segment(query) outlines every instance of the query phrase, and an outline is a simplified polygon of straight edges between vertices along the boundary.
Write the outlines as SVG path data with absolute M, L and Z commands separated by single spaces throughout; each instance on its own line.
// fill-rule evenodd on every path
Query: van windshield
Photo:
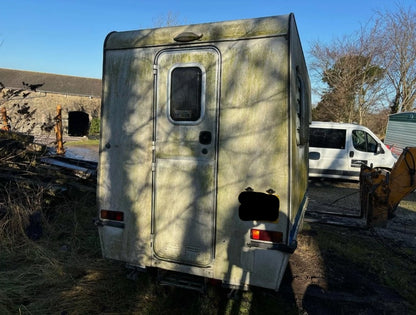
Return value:
M 310 147 L 326 148 L 341 149 L 345 149 L 346 135 L 346 129 L 319 128 L 315 128 L 311 127 L 310 130 L 310 136 L 309 143 Z

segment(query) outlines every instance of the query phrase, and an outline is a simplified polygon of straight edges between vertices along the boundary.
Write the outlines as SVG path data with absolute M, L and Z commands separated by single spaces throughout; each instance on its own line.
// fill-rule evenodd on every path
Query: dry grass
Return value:
M 287 295 L 266 290 L 258 289 L 238 294 L 230 298 L 227 290 L 217 287 L 210 287 L 206 295 L 182 289 L 156 285 L 155 275 L 151 273 L 139 274 L 137 281 L 127 280 L 123 264 L 102 259 L 97 229 L 92 222 L 96 214 L 95 193 L 65 192 L 50 194 L 46 187 L 41 187 L 9 184 L 3 187 L 0 211 L 0 314 L 101 314 L 105 313 L 132 314 L 295 314 L 299 312 L 294 300 L 288 299 Z M 413 305 L 416 292 L 413 285 L 415 278 L 415 266 L 408 266 L 408 261 L 392 255 L 388 248 L 382 246 L 369 235 L 364 238 L 347 230 L 334 227 L 320 228 L 315 237 L 321 252 L 337 256 L 342 261 L 347 260 L 372 274 L 379 275 L 380 281 L 396 289 Z M 27 235 L 27 225 L 32 214 L 41 212 L 42 236 L 37 240 L 30 239 Z
M 8 183 L 0 189 L 4 198 L 0 203 L 0 239 L 3 247 L 11 247 L 23 240 L 27 239 L 26 229 L 29 225 L 31 216 L 38 214 L 39 220 L 43 221 L 42 214 L 42 207 L 44 191 L 43 187 L 35 187 L 16 182 L 17 183 Z
M 65 302 L 74 305 L 76 309 L 83 309 L 81 301 L 89 298 L 88 287 L 102 270 L 109 267 L 100 259 L 98 242 L 92 220 L 95 210 L 90 200 L 96 197 L 89 193 L 77 201 L 65 195 L 53 198 L 45 193 L 45 188 L 29 189 L 20 185 L 15 186 L 9 185 L 4 189 L 5 197 L 2 206 L 3 211 L 0 222 L 0 313 L 14 313 L 18 311 L 25 313 L 45 313 L 65 310 Z M 32 240 L 28 235 L 28 226 L 30 222 L 30 217 L 35 213 L 39 214 L 42 230 L 42 234 L 39 240 Z M 80 285 L 73 285 L 81 278 Z M 68 290 L 75 293 L 67 294 Z
M 42 188 L 28 190 L 21 187 L 17 191 L 8 186 L 5 201 L 2 209 L 7 209 L 0 220 L 1 227 L 0 250 L 0 314 L 93 314 L 110 313 L 145 314 L 226 314 L 249 314 L 253 309 L 268 313 L 274 309 L 281 309 L 285 314 L 296 313 L 295 307 L 273 292 L 261 290 L 239 294 L 230 299 L 227 295 L 228 291 L 219 287 L 211 287 L 208 294 L 202 295 L 197 292 L 157 285 L 154 273 L 139 274 L 137 281 L 128 280 L 122 264 L 102 259 L 97 230 L 92 219 L 96 214 L 94 194 L 68 193 L 52 197 Z M 26 234 L 29 215 L 41 210 L 43 234 L 39 240 L 31 240 Z

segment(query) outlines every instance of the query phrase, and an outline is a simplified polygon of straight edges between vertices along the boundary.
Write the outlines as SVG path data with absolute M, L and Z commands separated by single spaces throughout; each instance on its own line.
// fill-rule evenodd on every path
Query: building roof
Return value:
M 25 71 L 0 68 L 0 83 L 7 88 L 25 88 L 41 91 L 62 94 L 66 94 L 84 96 L 101 97 L 102 88 L 100 79 L 70 76 L 45 73 Z
M 416 112 L 399 112 L 401 113 L 397 113 L 389 115 L 389 121 L 395 121 L 412 122 L 416 122 Z

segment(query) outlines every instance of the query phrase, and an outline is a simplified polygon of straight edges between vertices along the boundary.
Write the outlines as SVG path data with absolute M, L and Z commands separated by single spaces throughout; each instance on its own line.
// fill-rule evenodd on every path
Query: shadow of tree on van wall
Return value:
M 272 188 L 286 201 L 284 207 L 288 207 L 287 184 L 287 148 L 287 109 L 279 110 L 279 101 L 284 99 L 286 104 L 288 91 L 270 87 L 271 82 L 280 82 L 285 76 L 278 68 L 265 63 L 263 54 L 272 52 L 273 47 L 268 47 L 269 51 L 265 52 L 249 41 L 229 44 L 216 43 L 222 52 L 222 58 L 227 55 L 225 51 L 239 51 L 239 57 L 232 60 L 221 60 L 220 85 L 221 90 L 218 116 L 220 120 L 218 135 L 219 139 L 218 156 L 218 173 L 223 174 L 218 178 L 216 194 L 221 212 L 216 214 L 216 226 L 222 225 L 224 231 L 216 238 L 228 245 L 215 248 L 215 259 L 222 259 L 229 264 L 224 272 L 226 280 L 231 278 L 233 268 L 244 270 L 243 265 L 251 262 L 242 262 L 242 252 L 249 229 L 256 225 L 252 222 L 241 222 L 238 216 L 238 194 L 249 186 L 262 191 Z M 138 74 L 140 63 L 153 64 L 153 55 L 149 53 L 146 61 L 137 60 L 133 49 L 119 65 L 110 66 L 119 77 L 112 78 L 108 86 L 118 98 L 110 100 L 117 105 L 117 111 L 102 111 L 105 118 L 109 119 L 111 115 L 120 115 L 119 125 L 104 131 L 100 150 L 106 154 L 114 154 L 114 159 L 109 166 L 108 172 L 120 175 L 118 182 L 107 182 L 103 190 L 111 192 L 107 200 L 109 205 L 116 209 L 136 209 L 127 215 L 125 219 L 136 222 L 148 219 L 152 206 L 139 201 L 141 197 L 148 197 L 151 185 L 151 161 L 147 155 L 152 146 L 152 139 L 158 146 L 158 132 L 155 120 L 166 119 L 166 110 L 159 111 L 154 102 L 155 85 L 153 79 L 138 83 Z M 228 296 L 223 289 L 215 288 L 213 295 L 201 296 L 183 289 L 155 287 L 149 295 L 135 291 L 142 298 L 155 302 L 148 305 L 149 309 L 160 313 L 175 312 L 176 307 L 188 307 L 202 312 L 214 302 L 218 308 L 218 313 L 231 313 L 247 312 L 254 313 L 263 308 L 267 314 L 274 311 L 274 305 L 278 309 L 291 309 L 293 305 L 282 307 L 278 296 L 270 291 L 255 288 L 251 291 Z M 129 252 L 134 252 L 135 247 L 143 248 L 143 252 L 152 256 L 149 237 L 142 239 L 138 237 L 130 244 L 119 243 L 122 259 L 135 261 Z M 201 180 L 196 174 L 188 174 L 183 189 L 198 195 L 201 192 L 195 190 Z M 183 227 L 184 231 L 190 229 L 188 225 L 198 222 L 200 213 L 190 214 Z M 287 216 L 281 215 L 279 222 L 287 240 Z M 276 169 L 277 156 L 267 157 L 271 154 L 282 154 L 284 166 L 280 166 L 281 172 Z M 285 72 L 287 69 L 287 47 L 280 47 L 279 51 L 282 55 Z M 147 164 L 149 169 L 143 175 L 133 166 L 138 163 Z M 162 230 L 177 223 L 175 218 L 171 220 L 166 220 L 157 229 Z M 144 232 L 137 227 L 131 227 L 127 234 L 132 235 L 143 235 Z M 183 247 L 188 246 L 185 232 L 177 240 Z M 237 285 L 245 282 L 246 272 L 244 271 L 238 280 L 233 280 Z M 200 235 L 193 233 L 196 243 L 205 243 Z M 129 73 L 118 73 L 126 64 L 130 64 Z M 176 181 L 172 178 L 171 183 L 167 181 L 160 185 L 169 190 L 169 184 Z M 271 149 L 276 142 L 281 144 L 277 150 Z M 278 129 L 284 131 L 284 135 L 271 132 Z M 174 131 L 167 130 L 167 137 L 174 136 Z M 149 67 L 149 76 L 153 77 L 153 67 Z M 147 277 L 139 276 L 139 283 Z M 119 94 L 123 90 L 127 91 L 127 95 Z M 286 79 L 281 85 L 287 88 Z M 221 39 L 220 29 L 216 36 Z M 168 208 L 170 201 L 164 200 Z M 191 202 L 186 208 L 195 206 Z M 175 194 L 172 199 L 181 197 Z M 139 120 L 139 115 L 146 117 Z M 169 260 L 173 257 L 163 257 Z
M 270 170 L 275 168 L 275 159 L 264 159 L 270 153 L 256 146 L 256 141 L 275 141 L 276 135 L 271 136 L 270 130 L 281 122 L 263 116 L 259 110 L 266 109 L 271 104 L 277 107 L 278 100 L 285 96 L 287 91 L 281 95 L 273 95 L 275 89 L 268 88 L 271 81 L 280 79 L 282 75 L 278 69 L 266 64 L 263 59 L 263 52 L 258 51 L 253 55 L 254 43 L 245 42 L 223 46 L 225 50 L 239 51 L 239 57 L 234 60 L 226 60 L 220 65 L 229 64 L 227 69 L 222 68 L 219 76 L 221 91 L 218 116 L 220 120 L 225 117 L 230 122 L 220 123 L 220 129 L 215 138 L 219 137 L 219 156 L 218 172 L 226 172 L 218 179 L 217 200 L 221 198 L 221 215 L 217 215 L 217 226 L 221 223 L 225 231 L 220 237 L 228 245 L 225 249 L 216 248 L 216 258 L 221 256 L 229 265 L 226 278 L 231 277 L 231 268 L 242 268 L 241 255 L 244 244 L 244 239 L 252 223 L 242 223 L 238 217 L 238 194 L 248 186 L 255 186 L 270 176 Z M 130 52 L 130 61 L 124 58 L 123 62 L 131 62 L 130 74 L 121 74 L 108 86 L 111 88 L 131 86 L 131 95 L 118 95 L 117 104 L 124 110 L 122 114 L 114 112 L 104 112 L 108 119 L 110 115 L 122 115 L 119 129 L 106 130 L 101 150 L 111 152 L 112 148 L 126 146 L 111 164 L 109 172 L 121 174 L 119 184 L 108 182 L 105 190 L 110 191 L 113 199 L 108 201 L 113 207 L 137 209 L 137 197 L 145 188 L 133 180 L 132 168 L 127 167 L 136 163 L 149 163 L 149 171 L 151 167 L 148 159 L 142 160 L 128 151 L 137 146 L 137 151 L 151 149 L 150 138 L 144 143 L 137 142 L 137 134 L 143 131 L 132 123 L 137 115 L 144 115 L 138 107 L 149 107 L 143 111 L 148 118 L 142 126 L 144 132 L 148 134 L 149 125 L 155 124 L 148 115 L 151 108 L 150 95 L 154 93 L 153 89 L 156 85 L 148 84 L 146 91 L 141 86 L 139 90 L 147 94 L 147 98 L 140 94 L 134 95 L 135 75 L 139 69 L 134 68 L 139 62 L 134 59 L 134 53 Z M 202 193 L 194 190 L 199 186 L 201 179 L 188 174 L 183 189 L 196 195 Z M 189 214 L 183 227 L 184 231 L 192 230 L 189 224 L 194 224 L 200 220 L 200 213 Z M 176 225 L 178 217 L 171 220 L 164 220 L 162 226 L 157 226 L 156 230 L 164 231 L 167 227 Z M 166 110 L 159 111 L 156 104 L 153 117 L 156 121 L 166 119 Z M 142 216 L 136 211 L 126 215 L 126 220 L 143 220 Z M 185 231 L 177 241 L 184 248 L 188 246 Z M 194 243 L 205 243 L 200 234 L 192 233 Z M 158 142 L 158 130 L 153 128 L 153 141 Z M 285 194 L 287 188 L 282 183 L 282 187 L 272 187 Z M 169 180 L 156 187 L 169 189 Z M 130 251 L 128 246 L 122 243 L 120 252 Z M 144 231 L 136 231 L 137 227 L 127 233 L 140 235 Z M 225 162 L 241 161 L 242 163 L 221 164 L 223 155 Z M 233 304 L 232 309 L 237 312 L 238 297 Z M 216 37 L 222 38 L 221 30 L 216 30 Z M 282 216 L 280 220 L 282 225 L 286 225 L 286 218 Z M 240 79 L 253 76 L 261 77 L 241 81 Z M 122 69 L 123 63 L 119 68 L 112 66 L 116 73 Z M 143 246 L 143 240 L 137 239 L 137 246 Z M 285 154 L 285 140 L 280 150 Z M 191 202 L 185 208 L 191 208 L 195 205 Z M 174 136 L 173 129 L 171 134 L 167 133 L 167 137 Z M 240 279 L 237 283 L 244 283 L 246 279 Z M 271 187 L 257 187 L 265 190 Z M 135 186 L 140 189 L 135 194 Z M 172 199 L 181 197 L 175 194 Z M 164 200 L 168 208 L 169 201 Z M 173 257 L 164 257 L 171 261 Z M 152 30 L 147 36 L 152 37 Z M 149 204 L 144 209 L 150 210 Z M 274 113 L 279 111 L 275 108 Z

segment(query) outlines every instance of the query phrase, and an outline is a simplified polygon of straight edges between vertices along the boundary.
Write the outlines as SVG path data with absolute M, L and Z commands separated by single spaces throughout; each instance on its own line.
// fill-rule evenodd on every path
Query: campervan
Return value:
M 355 124 L 328 122 L 319 122 L 313 121 L 310 127 L 309 150 L 309 177 L 319 177 L 338 178 L 355 180 L 359 179 L 361 165 L 364 164 L 369 166 L 391 168 L 397 160 L 391 152 L 378 137 L 367 128 L 363 126 Z
M 197 289 L 207 279 L 215 279 L 228 287 L 244 289 L 251 285 L 278 290 L 290 255 L 296 248 L 296 240 L 307 204 L 308 164 L 308 130 L 310 122 L 310 85 L 306 66 L 293 14 L 281 16 L 110 33 L 105 40 L 104 49 L 103 84 L 100 150 L 98 176 L 98 227 L 103 257 L 125 262 L 129 268 L 160 271 L 160 282 Z

